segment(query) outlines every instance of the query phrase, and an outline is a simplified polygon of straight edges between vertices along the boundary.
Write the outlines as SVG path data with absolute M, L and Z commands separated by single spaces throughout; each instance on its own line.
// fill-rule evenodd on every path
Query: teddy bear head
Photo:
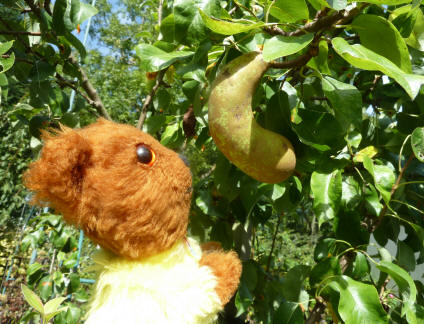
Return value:
M 60 131 L 43 133 L 44 145 L 39 159 L 31 164 L 24 176 L 24 184 L 34 192 L 33 202 L 40 205 L 47 204 L 62 214 L 65 220 L 81 229 L 96 243 L 120 256 L 131 259 L 139 259 L 159 253 L 169 248 L 176 242 L 185 237 L 191 198 L 191 172 L 177 153 L 163 146 L 151 136 L 133 127 L 100 119 L 90 126 L 77 130 L 62 127 Z

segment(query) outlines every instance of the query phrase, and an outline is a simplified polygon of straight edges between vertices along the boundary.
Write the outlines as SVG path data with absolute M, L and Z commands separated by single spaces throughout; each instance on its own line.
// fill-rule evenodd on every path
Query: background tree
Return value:
M 39 129 L 61 123 L 73 127 L 86 125 L 99 116 L 133 124 L 154 135 L 165 145 L 185 151 L 191 161 L 194 177 L 194 190 L 190 234 L 202 240 L 218 240 L 227 248 L 236 248 L 244 259 L 241 284 L 232 306 L 228 308 L 223 322 L 280 323 L 315 323 L 321 319 L 336 323 L 420 323 L 424 318 L 424 287 L 418 279 L 424 259 L 423 177 L 424 135 L 423 50 L 423 15 L 421 1 L 402 0 L 336 1 L 317 0 L 233 1 L 199 0 L 98 2 L 95 9 L 83 1 L 2 1 L 0 20 L 1 51 L 2 127 L 15 145 L 26 143 L 35 151 L 40 147 Z M 261 125 L 290 139 L 296 151 L 297 165 L 294 175 L 285 182 L 273 185 L 260 183 L 242 173 L 217 150 L 208 133 L 207 102 L 210 86 L 223 65 L 243 53 L 258 50 L 274 65 L 263 78 L 254 97 L 255 118 Z M 48 214 L 37 217 L 24 240 L 24 247 L 47 245 L 47 263 L 59 272 L 57 281 L 41 263 L 28 270 L 29 284 L 35 287 L 50 279 L 56 289 L 38 291 L 46 300 L 57 294 L 72 293 L 71 305 L 83 301 L 84 287 L 69 286 L 63 278 L 73 276 L 74 285 L 79 279 L 72 270 L 75 265 L 75 233 L 70 233 L 54 216 Z M 77 32 L 85 20 L 93 15 L 93 26 L 88 54 Z M 15 218 L 19 204 L 10 208 L 11 193 L 1 197 L 3 218 Z M 19 172 L 6 170 L 12 192 L 19 192 Z M 69 311 L 54 320 L 66 323 L 79 319 Z M 19 148 L 18 165 L 25 165 L 28 151 Z M 70 90 L 77 91 L 73 107 L 69 106 Z M 3 146 L 8 162 L 13 150 Z M 46 229 L 55 234 L 46 238 Z M 61 262 L 54 256 L 61 251 Z M 61 266 L 67 260 L 68 271 Z

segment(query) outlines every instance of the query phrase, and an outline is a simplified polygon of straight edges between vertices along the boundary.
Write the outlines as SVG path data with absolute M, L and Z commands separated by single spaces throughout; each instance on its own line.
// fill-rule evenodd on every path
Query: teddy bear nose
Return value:
M 188 160 L 186 156 L 180 153 L 181 154 L 178 154 L 180 158 L 188 168 L 190 165 Z

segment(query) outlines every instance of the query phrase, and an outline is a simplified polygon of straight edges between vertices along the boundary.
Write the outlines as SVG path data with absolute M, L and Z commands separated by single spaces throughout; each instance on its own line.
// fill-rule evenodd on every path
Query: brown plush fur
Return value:
M 50 202 L 52 207 L 63 214 L 66 221 L 82 228 L 93 241 L 121 256 L 134 259 L 149 256 L 168 249 L 177 241 L 185 236 L 191 197 L 191 175 L 189 170 L 175 152 L 166 148 L 150 136 L 128 125 L 116 124 L 102 119 L 85 129 L 75 130 L 67 128 L 55 135 L 44 135 L 45 144 L 40 159 L 32 164 L 24 177 L 25 185 L 35 192 L 35 201 L 39 203 Z M 157 159 L 152 167 L 139 163 L 136 154 L 136 146 L 142 143 L 147 145 L 155 152 Z
M 225 305 L 231 298 L 237 289 L 242 270 L 242 264 L 235 251 L 227 252 L 216 250 L 209 250 L 209 252 L 204 252 L 200 261 L 200 264 L 210 267 L 215 275 L 218 279 L 218 283 L 215 289 L 223 305 Z
M 45 143 L 39 160 L 33 162 L 24 176 L 25 185 L 35 193 L 33 202 L 43 206 L 48 203 L 57 211 L 62 213 L 66 221 L 83 229 L 87 236 L 104 248 L 128 259 L 140 259 L 165 251 L 178 241 L 185 237 L 191 198 L 191 172 L 176 153 L 164 147 L 152 137 L 131 126 L 101 120 L 83 129 L 75 130 L 67 128 L 51 133 L 44 132 L 43 137 Z M 218 243 L 210 243 L 204 246 L 201 264 L 211 267 L 218 280 L 216 291 L 224 305 L 231 297 L 237 288 L 241 271 L 241 264 L 235 252 L 226 253 L 222 251 Z M 141 143 L 151 148 L 157 157 L 152 166 L 138 162 L 136 148 Z

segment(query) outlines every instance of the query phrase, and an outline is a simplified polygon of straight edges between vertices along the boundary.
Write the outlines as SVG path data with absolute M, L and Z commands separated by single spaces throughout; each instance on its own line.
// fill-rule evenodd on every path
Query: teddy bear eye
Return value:
M 149 147 L 143 144 L 139 144 L 138 146 L 137 144 L 136 151 L 137 157 L 139 162 L 147 165 L 150 166 L 155 162 L 156 156 L 153 150 Z

